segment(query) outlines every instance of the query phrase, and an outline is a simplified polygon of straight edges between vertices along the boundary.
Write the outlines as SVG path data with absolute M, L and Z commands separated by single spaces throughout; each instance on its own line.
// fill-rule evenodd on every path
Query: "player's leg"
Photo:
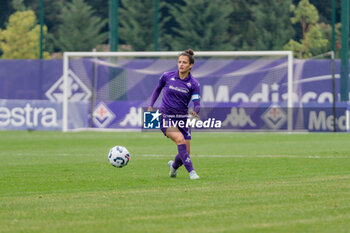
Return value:
M 191 179 L 198 179 L 200 178 L 195 171 L 196 170 L 192 170 L 189 174 Z M 190 155 L 190 144 L 191 140 L 189 139 L 187 140 L 186 141 L 186 145 L 188 154 Z
M 178 153 L 175 157 L 174 161 L 170 160 L 168 163 L 168 167 L 169 166 L 171 171 L 170 172 L 170 177 L 176 177 L 177 171 L 178 168 L 183 165 L 181 157 Z M 186 146 L 188 154 L 190 155 L 190 140 L 185 140 L 186 142 Z
M 191 133 L 191 129 L 186 127 L 185 127 L 178 128 L 180 132 L 181 132 L 184 137 L 186 144 L 186 146 L 189 158 L 187 159 L 190 159 L 190 151 Z M 199 177 L 196 173 L 194 169 L 190 172 L 189 172 L 191 180 L 192 179 L 199 179 Z M 193 169 L 193 166 L 192 167 Z
M 186 146 L 188 154 L 190 155 L 190 144 L 191 140 L 187 139 L 186 142 Z
M 181 159 L 182 162 L 189 173 L 191 179 L 199 179 L 199 177 L 196 173 L 193 168 L 192 162 L 189 155 L 187 148 L 187 144 L 189 140 L 185 140 L 185 138 L 183 134 L 178 128 L 170 127 L 169 127 L 166 132 L 166 136 L 168 137 L 173 141 L 174 141 L 178 148 L 178 155 L 176 156 L 178 159 L 175 158 L 175 160 L 173 164 L 172 163 L 172 167 L 175 171 L 179 166 L 179 163 L 175 163 L 176 161 Z
M 177 154 L 174 161 L 171 161 L 171 165 L 172 163 L 175 170 L 179 168 L 179 167 L 183 165 L 181 157 L 179 154 Z M 180 129 L 180 133 L 181 131 L 185 139 L 187 151 L 190 156 L 190 136 L 187 135 L 189 134 L 184 133 L 182 129 L 182 132 Z M 169 162 L 168 165 L 170 166 Z
M 170 127 L 166 130 L 165 135 L 168 137 L 178 145 L 178 144 L 182 144 L 185 141 L 182 134 L 181 133 L 177 128 L 173 127 Z M 181 166 L 183 165 L 182 158 L 182 156 L 178 153 L 175 157 L 174 161 L 169 161 L 168 164 L 170 168 L 170 171 L 169 176 L 175 178 L 177 174 L 177 169 Z

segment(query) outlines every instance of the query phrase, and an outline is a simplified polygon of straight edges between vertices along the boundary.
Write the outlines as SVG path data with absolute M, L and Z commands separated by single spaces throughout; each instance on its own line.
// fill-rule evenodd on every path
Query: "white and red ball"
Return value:
M 121 168 L 125 166 L 129 163 L 130 159 L 130 155 L 128 150 L 125 147 L 121 146 L 116 146 L 112 148 L 111 148 L 108 155 L 108 159 L 111 165 L 118 168 Z

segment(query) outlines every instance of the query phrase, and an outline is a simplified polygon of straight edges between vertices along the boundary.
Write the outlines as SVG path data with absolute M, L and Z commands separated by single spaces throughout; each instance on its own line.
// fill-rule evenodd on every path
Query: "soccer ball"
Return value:
M 111 165 L 118 168 L 121 168 L 127 165 L 130 159 L 130 155 L 128 151 L 125 147 L 121 146 L 116 146 L 112 148 L 111 148 L 108 155 L 108 159 Z

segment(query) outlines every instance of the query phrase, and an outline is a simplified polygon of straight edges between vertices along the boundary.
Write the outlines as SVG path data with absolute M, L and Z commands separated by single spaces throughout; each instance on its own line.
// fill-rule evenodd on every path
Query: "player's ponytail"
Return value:
M 181 55 L 178 56 L 187 56 L 189 58 L 190 64 L 194 64 L 194 53 L 192 49 L 188 49 L 183 52 L 179 54 Z

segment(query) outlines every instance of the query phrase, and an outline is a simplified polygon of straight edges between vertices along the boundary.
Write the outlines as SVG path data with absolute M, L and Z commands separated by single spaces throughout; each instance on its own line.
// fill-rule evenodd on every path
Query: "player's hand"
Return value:
M 148 106 L 147 111 L 153 112 L 153 107 L 152 106 Z
M 193 116 L 199 119 L 200 117 L 199 116 L 195 111 L 191 110 L 189 113 Z

